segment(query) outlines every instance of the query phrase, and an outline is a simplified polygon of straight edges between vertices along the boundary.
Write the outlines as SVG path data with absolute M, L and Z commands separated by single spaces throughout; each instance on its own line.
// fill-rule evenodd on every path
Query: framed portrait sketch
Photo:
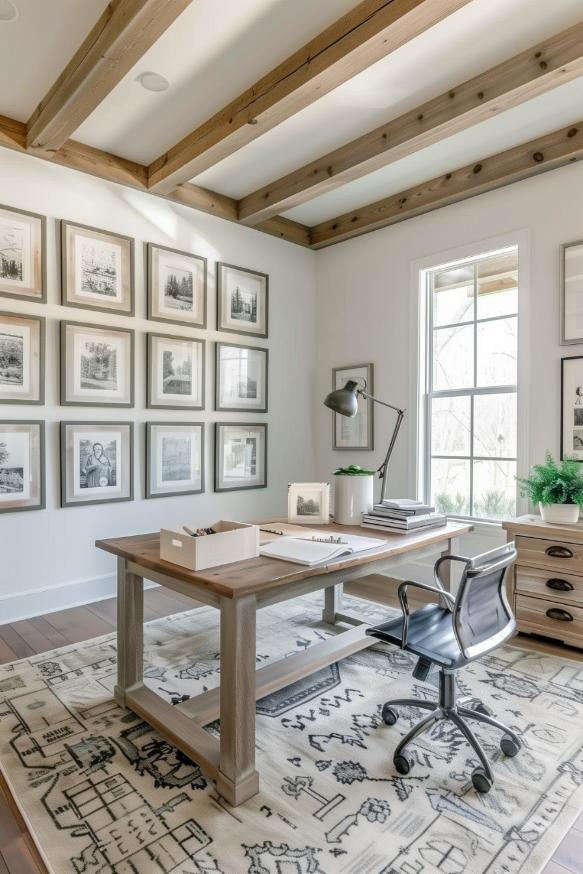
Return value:
M 266 338 L 268 334 L 268 290 L 269 278 L 267 274 L 219 262 L 217 266 L 217 330 L 250 335 Z
M 289 523 L 318 524 L 328 524 L 330 520 L 329 508 L 330 500 L 330 483 L 289 483 L 288 488 L 288 519 Z
M 219 492 L 235 490 L 263 488 L 267 487 L 267 425 L 263 423 L 215 423 L 215 491 Z
M 583 462 L 583 356 L 561 358 L 561 458 L 573 458 Z
M 148 319 L 204 328 L 206 324 L 207 259 L 193 254 L 172 249 L 152 243 L 147 243 L 148 284 Z
M 356 415 L 352 419 L 332 412 L 333 434 L 333 448 L 337 450 L 353 450 L 357 449 L 368 450 L 374 449 L 374 412 L 373 405 L 364 399 L 360 398 Z M 332 390 L 342 388 L 348 380 L 354 380 L 362 387 L 366 386 L 368 392 L 374 394 L 373 378 L 374 374 L 373 364 L 358 365 L 334 368 L 332 372 Z
M 147 395 L 147 407 L 161 409 L 184 408 L 200 410 L 204 408 L 205 366 L 205 341 L 168 335 L 148 334 Z
M 561 346 L 583 342 L 583 240 L 561 245 L 561 269 L 560 273 L 561 291 Z
M 268 349 L 222 343 L 216 343 L 215 407 L 216 411 L 234 411 L 267 412 L 268 374 Z
M 186 494 L 195 494 L 204 492 L 204 423 L 163 422 L 151 422 L 146 424 L 146 498 L 153 498 Z
M 61 404 L 68 405 L 133 407 L 134 403 L 134 330 L 110 328 L 90 324 L 61 321 Z
M 61 276 L 63 305 L 116 313 L 129 316 L 134 314 L 134 240 L 129 237 L 62 220 L 61 225 Z
M 7 206 L 0 206 L 0 295 L 13 298 L 34 300 L 38 302 L 46 302 L 46 220 L 44 216 Z
M 61 422 L 61 507 L 133 500 L 133 422 L 72 422 Z
M 8 512 L 43 509 L 45 504 L 44 435 L 44 421 L 23 421 L 5 420 L 0 422 L 0 513 Z
M 44 358 L 45 336 L 45 318 L 35 316 L 24 316 L 2 312 L 0 316 L 0 403 L 21 404 L 44 404 Z

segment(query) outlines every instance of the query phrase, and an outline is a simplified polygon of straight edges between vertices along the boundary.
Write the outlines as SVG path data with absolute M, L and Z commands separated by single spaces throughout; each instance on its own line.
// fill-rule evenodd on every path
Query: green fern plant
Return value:
M 558 463 L 553 458 L 550 452 L 547 452 L 545 464 L 534 465 L 531 475 L 527 478 L 519 478 L 518 483 L 523 496 L 528 496 L 533 503 L 539 503 L 543 505 L 558 504 L 576 504 L 583 508 L 583 476 L 581 464 L 572 458 L 567 458 Z

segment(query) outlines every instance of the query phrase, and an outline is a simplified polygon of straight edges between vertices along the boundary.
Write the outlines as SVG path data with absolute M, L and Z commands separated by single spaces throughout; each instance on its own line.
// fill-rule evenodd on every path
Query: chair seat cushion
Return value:
M 404 649 L 443 667 L 454 668 L 464 664 L 465 660 L 453 631 L 451 612 L 445 608 L 430 604 L 414 611 L 409 618 L 407 641 Z M 381 641 L 401 646 L 403 630 L 403 618 L 401 617 L 367 629 L 366 634 L 377 638 Z

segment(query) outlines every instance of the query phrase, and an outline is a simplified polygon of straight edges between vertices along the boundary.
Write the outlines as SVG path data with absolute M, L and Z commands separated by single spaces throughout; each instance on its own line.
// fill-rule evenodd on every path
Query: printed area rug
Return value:
M 410 748 L 416 764 L 406 778 L 396 774 L 391 754 L 400 736 L 422 715 L 420 710 L 404 711 L 396 726 L 386 727 L 379 717 L 383 701 L 395 696 L 435 697 L 435 676 L 424 684 L 412 680 L 413 659 L 399 650 L 377 645 L 257 703 L 257 760 L 261 784 L 260 793 L 238 809 L 229 809 L 200 770 L 133 714 L 117 707 L 112 698 L 116 660 L 116 637 L 111 635 L 1 667 L 0 671 L 0 763 L 51 872 L 101 874 L 434 874 L 531 874 L 540 870 L 583 807 L 583 664 L 508 646 L 459 673 L 460 692 L 480 698 L 523 737 L 525 746 L 517 758 L 507 760 L 499 750 L 499 734 L 476 725 L 476 732 L 494 763 L 496 785 L 488 795 L 477 795 L 469 778 L 476 760 L 450 724 L 441 723 Z M 147 685 L 173 702 L 216 685 L 219 671 L 217 613 L 211 608 L 203 608 L 148 624 L 146 631 Z M 257 663 L 301 652 L 334 632 L 320 621 L 321 599 L 311 596 L 259 612 Z M 387 614 L 377 606 L 346 598 L 348 608 L 370 620 Z

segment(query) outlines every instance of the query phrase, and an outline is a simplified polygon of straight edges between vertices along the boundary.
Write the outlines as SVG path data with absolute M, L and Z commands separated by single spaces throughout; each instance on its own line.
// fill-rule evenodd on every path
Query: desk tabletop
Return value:
M 138 565 L 146 571 L 149 569 L 185 582 L 190 582 L 207 587 L 217 595 L 231 598 L 264 591 L 347 568 L 351 568 L 437 544 L 472 531 L 472 524 L 448 522 L 445 526 L 405 534 L 379 531 L 355 526 L 342 526 L 332 523 L 323 526 L 307 525 L 311 529 L 317 528 L 325 534 L 351 534 L 364 535 L 377 538 L 384 542 L 378 548 L 333 560 L 327 564 L 310 567 L 261 556 L 243 561 L 226 564 L 204 570 L 192 571 L 184 567 L 160 559 L 160 532 L 95 541 L 98 548 Z

